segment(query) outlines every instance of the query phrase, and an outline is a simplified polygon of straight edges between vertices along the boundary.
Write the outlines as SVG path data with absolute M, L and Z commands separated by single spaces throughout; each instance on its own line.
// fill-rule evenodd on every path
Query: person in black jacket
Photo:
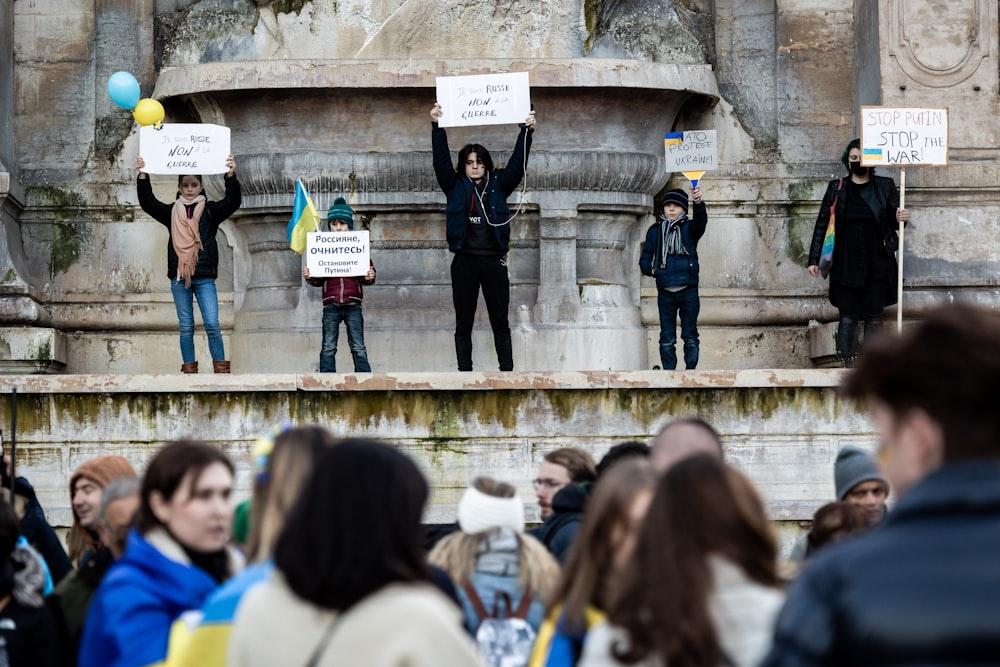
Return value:
M 870 337 L 881 325 L 881 314 L 884 307 L 897 303 L 898 267 L 895 254 L 898 247 L 897 222 L 908 222 L 908 211 L 899 208 L 899 193 L 893 179 L 874 175 L 874 169 L 861 165 L 860 139 L 853 139 L 845 149 L 840 160 L 849 173 L 846 177 L 830 181 L 817 218 L 811 243 L 807 270 L 814 278 L 829 272 L 829 297 L 831 304 L 839 309 L 839 322 L 837 340 L 840 356 L 845 367 L 854 367 L 858 351 L 858 323 L 863 320 L 865 336 Z M 836 234 L 831 266 L 821 266 L 821 256 L 832 209 L 834 209 Z
M 178 177 L 178 194 L 173 203 L 161 202 L 154 196 L 142 156 L 137 158 L 137 191 L 140 207 L 169 230 L 169 240 L 167 246 L 168 276 L 179 322 L 183 373 L 198 373 L 198 364 L 195 358 L 193 298 L 197 298 L 208 340 L 214 373 L 230 373 L 230 362 L 225 360 L 224 346 L 218 314 L 218 301 L 215 282 L 218 274 L 219 253 L 216 237 L 220 224 L 237 210 L 241 203 L 241 187 L 235 175 L 236 163 L 231 154 L 225 161 L 229 170 L 225 175 L 225 197 L 218 201 L 208 201 L 203 188 L 201 175 L 182 175 Z
M 997 564 L 1000 542 L 1000 416 L 995 400 L 1000 389 L 1000 317 L 992 311 L 959 305 L 939 309 L 900 337 L 883 337 L 868 346 L 855 371 L 846 377 L 841 393 L 868 403 L 880 438 L 879 458 L 887 480 L 900 499 L 883 522 L 863 535 L 822 550 L 793 584 L 776 628 L 772 652 L 762 664 L 766 667 L 801 667 L 827 665 L 996 665 L 1000 660 L 1000 579 Z
M 699 265 L 697 246 L 707 227 L 707 214 L 700 187 L 694 187 L 692 194 L 694 205 L 693 218 L 688 218 L 688 195 L 683 189 L 670 189 L 663 198 L 663 215 L 648 229 L 639 262 L 640 270 L 646 275 L 655 277 L 660 324 L 659 342 L 661 363 L 664 370 L 675 370 L 677 365 L 676 344 L 676 327 L 679 313 L 685 366 L 688 370 L 696 368 L 699 360 L 700 346 L 697 321 L 700 310 L 699 285 Z
M 506 259 L 509 247 L 511 214 L 506 200 L 514 191 L 524 176 L 535 124 L 534 110 L 530 112 L 521 127 L 514 149 L 505 168 L 495 168 L 490 153 L 481 144 L 468 144 L 459 151 L 457 168 L 452 163 L 445 130 L 437 125 L 443 111 L 436 102 L 431 111 L 433 164 L 438 183 L 446 195 L 446 235 L 450 251 L 455 254 L 451 268 L 453 301 L 456 313 L 455 346 L 459 371 L 472 371 L 472 330 L 480 289 L 486 303 L 501 371 L 513 371 L 513 356 L 508 314 L 510 296 L 508 271 Z

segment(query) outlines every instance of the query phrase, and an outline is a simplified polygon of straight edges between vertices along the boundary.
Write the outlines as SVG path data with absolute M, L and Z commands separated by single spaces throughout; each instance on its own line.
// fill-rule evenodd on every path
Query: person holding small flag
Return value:
M 174 203 L 161 202 L 154 196 L 142 156 L 136 158 L 138 199 L 142 210 L 167 228 L 169 235 L 167 246 L 168 276 L 179 322 L 182 373 L 198 373 L 198 363 L 195 357 L 194 334 L 195 326 L 193 302 L 196 297 L 200 309 L 215 373 L 230 373 L 230 361 L 225 360 L 224 346 L 218 314 L 218 300 L 215 281 L 218 275 L 219 252 L 216 237 L 220 224 L 238 210 L 241 204 L 241 186 L 235 174 L 236 164 L 233 155 L 226 157 L 227 172 L 224 177 L 225 195 L 222 200 L 208 201 L 203 188 L 203 178 L 199 175 L 179 175 L 178 190 Z

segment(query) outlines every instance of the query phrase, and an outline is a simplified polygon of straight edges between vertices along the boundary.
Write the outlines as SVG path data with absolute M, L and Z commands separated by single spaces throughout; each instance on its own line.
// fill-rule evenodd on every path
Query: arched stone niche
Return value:
M 244 190 L 243 206 L 233 221 L 234 275 L 247 277 L 238 292 L 231 347 L 242 371 L 309 371 L 317 365 L 321 308 L 318 290 L 302 284 L 300 257 L 286 248 L 285 233 L 296 179 L 302 179 L 318 208 L 324 211 L 337 195 L 346 197 L 359 221 L 370 228 L 379 281 L 365 295 L 366 341 L 374 371 L 442 370 L 454 367 L 450 264 L 444 233 L 443 199 L 431 167 L 429 112 L 437 76 L 514 71 L 529 71 L 538 123 L 524 187 L 511 197 L 512 207 L 521 211 L 511 223 L 511 321 L 517 370 L 633 369 L 646 367 L 646 335 L 640 320 L 636 258 L 654 194 L 666 184 L 661 143 L 684 104 L 697 97 L 712 105 L 719 97 L 711 67 L 594 59 L 455 61 L 278 61 L 206 64 L 164 69 L 153 94 L 164 102 L 174 120 L 214 122 L 230 126 Z M 499 165 L 506 161 L 518 132 L 515 126 L 449 128 L 452 152 L 473 140 L 488 146 Z M 491 370 L 496 362 L 484 306 L 474 337 L 476 369 Z M 351 370 L 346 340 L 342 340 L 338 369 Z

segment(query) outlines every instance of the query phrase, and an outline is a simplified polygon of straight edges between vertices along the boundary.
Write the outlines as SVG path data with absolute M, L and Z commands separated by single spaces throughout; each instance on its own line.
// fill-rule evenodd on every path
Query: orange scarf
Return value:
M 179 195 L 174 204 L 171 216 L 171 235 L 173 247 L 178 258 L 177 279 L 184 280 L 186 288 L 190 288 L 191 279 L 197 267 L 198 252 L 203 248 L 198 226 L 206 204 L 206 197 L 201 194 L 190 200 Z M 193 215 L 188 218 L 186 206 L 195 205 Z

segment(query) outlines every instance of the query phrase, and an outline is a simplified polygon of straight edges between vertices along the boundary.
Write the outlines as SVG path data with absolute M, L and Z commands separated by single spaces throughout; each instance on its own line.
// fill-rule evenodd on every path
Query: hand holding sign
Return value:
M 706 170 L 717 169 L 717 153 L 716 130 L 696 130 L 692 131 L 666 133 L 664 141 L 666 166 L 666 170 L 671 173 L 680 171 L 689 179 L 693 188 L 697 188 L 699 180 L 703 177 Z

